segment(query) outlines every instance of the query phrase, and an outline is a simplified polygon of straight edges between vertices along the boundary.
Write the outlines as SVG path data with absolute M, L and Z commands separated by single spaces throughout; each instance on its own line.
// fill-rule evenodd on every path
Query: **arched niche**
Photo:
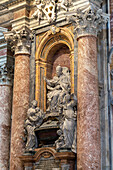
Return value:
M 44 34 L 40 41 L 38 46 L 36 50 L 36 100 L 38 101 L 38 105 L 42 110 L 46 111 L 46 84 L 44 80 L 44 76 L 51 79 L 54 74 L 54 72 L 52 75 L 53 70 L 57 66 L 54 66 L 55 59 L 61 60 L 62 61 L 57 63 L 59 64 L 57 65 L 66 66 L 63 62 L 62 64 L 63 57 L 64 54 L 67 58 L 67 59 L 69 63 L 68 67 L 70 68 L 71 74 L 71 91 L 74 92 L 74 36 L 72 32 L 67 28 L 56 28 L 55 33 L 52 32 L 52 30 L 49 31 Z M 63 54 L 62 52 L 62 57 L 59 54 L 60 51 L 64 49 L 64 48 L 67 49 L 63 52 L 65 53 Z M 55 57 L 55 55 L 59 55 L 61 58 Z M 66 55 L 67 55 L 69 56 L 67 57 Z M 67 50 L 67 54 L 66 53 Z
M 50 67 L 51 68 L 47 67 L 47 71 L 46 74 L 47 78 L 51 79 L 51 77 L 52 79 L 54 75 L 55 77 L 56 71 L 56 67 L 59 65 L 63 67 L 68 67 L 69 71 L 70 69 L 70 51 L 68 47 L 69 46 L 67 46 L 64 44 L 59 44 L 57 45 L 51 49 L 48 55 L 47 59 L 47 63 L 50 63 Z

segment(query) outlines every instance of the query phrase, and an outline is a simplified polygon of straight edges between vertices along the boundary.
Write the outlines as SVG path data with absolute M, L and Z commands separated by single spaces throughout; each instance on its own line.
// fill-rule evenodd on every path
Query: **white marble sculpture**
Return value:
M 27 132 L 27 140 L 26 147 L 26 151 L 31 151 L 37 147 L 38 143 L 35 133 L 35 131 L 34 131 L 36 127 L 40 127 L 41 123 L 42 125 L 44 114 L 37 106 L 37 101 L 35 100 L 32 101 L 32 106 L 28 109 L 27 114 L 27 119 L 25 121 L 25 129 Z
M 44 78 L 47 84 L 47 91 L 48 89 L 47 96 L 47 101 L 49 101 L 49 106 L 47 110 L 51 113 L 58 112 L 60 116 L 59 121 L 60 128 L 57 132 L 57 133 L 59 136 L 58 140 L 55 141 L 56 149 L 58 150 L 62 148 L 65 149 L 69 149 L 76 153 L 76 129 L 77 111 L 77 99 L 75 95 L 71 93 L 70 73 L 68 68 L 66 67 L 57 66 L 56 69 L 56 76 L 53 77 L 53 79 L 49 80 L 46 78 Z
M 52 77 L 54 78 L 50 80 L 49 81 L 46 77 L 45 80 L 47 84 L 48 93 L 47 94 L 47 100 L 49 101 L 49 105 L 48 110 L 52 112 L 53 111 L 59 111 L 59 107 L 57 107 L 61 104 L 59 103 L 62 103 L 63 98 L 68 92 L 69 94 L 71 89 L 70 84 L 70 79 L 69 72 L 68 68 L 64 68 L 60 66 L 57 66 L 56 69 L 56 76 Z M 66 73 L 67 70 L 67 75 Z
M 67 149 L 66 148 L 70 149 L 74 152 L 76 153 L 76 129 L 77 113 L 77 101 L 76 97 L 72 94 L 73 95 L 68 94 L 67 93 L 64 97 L 62 105 L 63 109 L 62 114 L 62 118 L 60 122 L 60 130 L 57 131 L 59 132 L 57 132 L 60 137 L 59 138 L 55 143 L 56 143 L 56 149 L 58 150 L 62 148 L 63 148 Z
M 45 15 L 49 23 L 51 23 L 55 21 L 57 14 L 57 10 L 58 12 L 61 8 L 62 9 L 66 11 L 69 9 L 67 7 L 71 4 L 69 0 L 69 3 L 68 0 L 57 0 L 59 1 L 51 0 L 35 0 L 35 1 L 34 5 L 36 6 L 36 10 L 32 16 L 36 18 L 37 18 L 38 22 L 39 22 L 42 18 L 43 20 Z

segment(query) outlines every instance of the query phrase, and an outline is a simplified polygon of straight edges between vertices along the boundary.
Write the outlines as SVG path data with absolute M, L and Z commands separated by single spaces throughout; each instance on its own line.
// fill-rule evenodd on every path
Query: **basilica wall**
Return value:
M 98 1 L 82 0 L 55 1 L 17 0 L 6 1 L 8 0 L 2 0 L 0 3 L 1 12 L 0 13 L 0 90 L 1 95 L 0 98 L 1 101 L 0 106 L 2 121 L 0 121 L 1 134 L 0 138 L 0 147 L 2 153 L 0 157 L 0 168 L 3 170 L 30 170 L 34 169 L 51 170 L 75 170 L 88 170 L 93 169 L 112 170 L 113 166 L 113 148 L 112 105 L 112 88 L 113 78 L 112 74 L 113 64 L 112 35 L 112 2 L 110 2 L 111 10 L 111 35 L 109 29 L 110 22 L 109 17 L 108 2 L 99 0 Z M 64 73 L 67 76 L 65 82 L 70 76 L 70 92 L 64 93 L 55 90 L 51 93 L 53 87 L 57 87 L 54 82 L 54 86 L 50 86 L 56 76 L 61 81 L 57 74 L 57 65 L 68 72 Z M 63 104 L 63 99 L 59 106 L 56 102 L 56 110 L 52 109 L 55 107 L 53 100 L 57 93 L 56 100 L 63 96 L 65 98 L 67 93 L 70 98 L 67 104 Z M 40 118 L 39 122 L 33 120 L 28 123 L 27 122 L 32 114 L 37 114 Z M 72 103 L 75 102 L 74 108 L 71 104 L 71 109 L 75 115 L 70 118 L 67 117 L 71 114 L 67 107 L 68 103 Z M 66 132 L 61 126 L 65 127 L 62 121 L 66 122 L 66 117 L 68 121 Z M 30 112 L 32 107 L 40 110 L 33 113 Z M 68 136 L 72 140 L 70 144 L 67 136 L 72 132 L 72 136 Z M 45 114 L 44 116 L 39 116 L 37 112 Z M 37 100 L 36 106 L 31 102 Z M 63 120 L 58 114 L 64 115 Z M 58 129 L 63 133 L 58 135 Z M 63 113 L 64 109 L 68 115 L 66 115 Z M 51 94 L 53 97 L 47 97 Z M 74 153 L 73 151 L 74 144 Z

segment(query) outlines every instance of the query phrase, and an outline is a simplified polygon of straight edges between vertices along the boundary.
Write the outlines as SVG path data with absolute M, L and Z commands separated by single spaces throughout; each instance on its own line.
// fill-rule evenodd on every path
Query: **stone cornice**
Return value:
M 23 1 L 27 1 L 25 0 L 12 0 L 14 1 L 9 1 L 8 6 L 8 7 L 14 5 Z
M 100 4 L 102 3 L 102 0 L 77 0 L 75 1 L 76 0 L 72 1 L 71 5 L 67 6 L 66 7 L 69 12 L 73 12 L 77 10 L 77 9 L 81 9 L 81 10 L 85 11 L 89 9 L 95 10 L 96 8 L 96 10 L 100 8 Z M 0 3 L 0 5 L 7 8 L 9 12 L 19 11 L 17 10 L 24 8 L 31 9 L 33 7 L 34 9 L 34 7 L 33 3 L 30 2 L 34 0 L 1 0 Z M 34 27 L 36 28 L 40 28 L 38 27 L 45 25 L 43 26 L 47 26 L 48 25 L 48 21 L 47 17 L 48 15 L 46 14 L 44 18 L 42 15 L 42 20 L 41 18 L 40 25 L 35 17 L 34 19 L 33 16 L 29 17 L 29 26 L 34 29 Z M 60 10 L 58 9 L 55 10 L 55 17 L 56 17 L 55 21 L 57 24 L 60 20 L 60 22 L 66 19 L 66 10 L 60 7 L 62 3 L 60 4 L 59 2 L 59 7 L 61 8 Z M 18 21 L 12 20 L 13 23 L 17 22 L 21 23 L 21 21 L 20 21 L 22 18 Z M 40 21 L 40 14 L 38 18 Z M 14 24 L 15 29 L 17 29 L 17 28 Z M 37 11 L 36 7 L 35 8 Z M 7 14 L 7 9 L 6 12 Z M 37 14 L 39 13 L 38 11 Z M 54 16 L 53 19 L 54 21 Z M 46 2 L 45 0 L 44 2 Z M 18 25 L 17 23 L 16 25 Z M 34 1 L 35 3 L 35 0 Z M 43 3 L 43 0 L 42 1 Z M 40 11 L 40 8 L 39 9 Z M 13 25 L 12 26 L 13 28 Z
M 6 41 L 8 41 L 12 47 L 12 49 L 15 53 L 15 55 L 20 54 L 26 54 L 30 55 L 30 51 L 31 43 L 33 36 L 32 32 L 28 27 L 24 26 L 18 30 L 14 30 L 4 33 L 4 38 L 5 36 Z
M 0 66 L 0 85 L 10 85 L 11 87 L 12 83 L 13 71 L 13 67 L 9 67 L 6 63 L 4 65 Z
M 108 16 L 102 12 L 102 10 L 100 9 L 96 11 L 95 12 L 90 9 L 84 12 L 80 10 L 78 10 L 74 13 L 69 16 L 68 17 L 69 21 L 70 21 L 74 24 L 75 30 L 74 28 L 75 33 L 76 31 L 77 37 L 78 38 L 82 36 L 90 35 L 97 36 L 98 32 L 101 31 L 101 30 L 103 26 L 107 21 L 109 17 L 110 16 Z
M 101 6 L 102 0 L 77 0 L 73 3 L 76 11 L 78 9 L 85 11 L 89 9 L 96 10 L 100 8 Z
M 8 7 L 14 5 L 23 1 L 28 2 L 30 2 L 30 0 L 5 0 L 0 2 L 0 6 L 4 7 L 3 8 L 3 9 Z
M 0 1 L 1 12 L 2 11 L 4 13 L 18 11 L 20 9 L 25 8 L 30 9 L 30 0 L 5 0 L 2 2 Z M 9 11 L 6 10 L 7 8 L 8 10 Z

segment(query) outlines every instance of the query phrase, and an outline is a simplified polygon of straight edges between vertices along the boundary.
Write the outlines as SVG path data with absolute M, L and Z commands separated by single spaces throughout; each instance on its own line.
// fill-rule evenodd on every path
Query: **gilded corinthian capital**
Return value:
M 76 33 L 78 38 L 81 36 L 90 35 L 97 36 L 98 32 L 101 31 L 101 30 L 103 26 L 107 21 L 109 17 L 108 15 L 102 12 L 102 9 L 98 9 L 97 11 L 93 11 L 92 9 L 89 9 L 84 12 L 81 10 L 77 10 L 75 13 L 71 14 L 72 15 L 68 17 L 70 22 L 74 23 L 75 29 L 74 29 Z
M 15 53 L 15 55 L 20 54 L 28 54 L 29 56 L 30 52 L 31 43 L 33 36 L 32 32 L 28 27 L 24 26 L 22 27 L 18 30 L 14 30 L 7 32 L 4 33 L 5 40 L 9 42 L 12 48 L 12 49 Z

